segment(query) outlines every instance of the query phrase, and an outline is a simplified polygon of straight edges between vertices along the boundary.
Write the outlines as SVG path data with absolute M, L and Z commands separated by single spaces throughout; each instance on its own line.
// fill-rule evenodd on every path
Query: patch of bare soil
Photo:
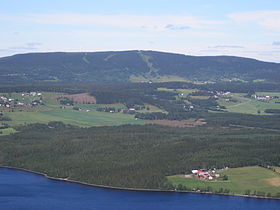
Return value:
M 275 171 L 278 173 L 280 173 L 280 168 L 276 168 Z
M 66 97 L 74 101 L 74 102 L 82 104 L 82 103 L 91 104 L 96 104 L 96 98 L 92 96 L 88 93 L 83 93 L 79 94 L 66 95 L 63 97 Z
M 280 178 L 278 177 L 273 178 L 265 179 L 266 182 L 273 186 L 280 187 Z
M 152 123 L 166 126 L 175 127 L 194 127 L 207 124 L 208 123 L 204 120 L 206 119 L 199 118 L 201 119 L 184 120 L 180 121 L 176 120 L 151 120 Z

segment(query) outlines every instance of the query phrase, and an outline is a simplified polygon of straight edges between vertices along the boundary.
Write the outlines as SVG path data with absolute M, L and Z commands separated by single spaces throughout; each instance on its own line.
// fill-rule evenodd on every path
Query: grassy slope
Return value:
M 265 115 L 264 110 L 267 109 L 280 109 L 280 104 L 275 103 L 275 101 L 279 101 L 279 99 L 274 99 L 268 102 L 260 101 L 255 100 L 247 98 L 243 98 L 244 94 L 240 94 L 236 93 L 235 94 L 231 94 L 232 98 L 237 100 L 239 102 L 229 102 L 218 100 L 218 103 L 223 106 L 225 106 L 227 111 L 230 112 L 240 113 L 251 114 L 258 114 L 258 110 L 262 113 L 259 113 Z M 266 92 L 265 95 L 275 96 L 280 94 L 280 93 L 269 92 L 271 93 Z
M 228 175 L 229 179 L 228 181 L 204 181 L 196 179 L 186 178 L 178 176 L 171 176 L 167 178 L 175 185 L 181 184 L 188 187 L 193 188 L 205 188 L 209 186 L 213 188 L 214 191 L 218 191 L 220 188 L 229 189 L 232 193 L 243 194 L 247 190 L 251 190 L 251 192 L 256 191 L 260 191 L 262 192 L 275 194 L 280 191 L 280 187 L 273 186 L 268 183 L 265 179 L 276 178 L 280 179 L 280 175 L 270 170 L 260 167 L 256 166 L 252 166 L 253 167 L 230 168 L 226 170 L 219 171 L 220 174 Z

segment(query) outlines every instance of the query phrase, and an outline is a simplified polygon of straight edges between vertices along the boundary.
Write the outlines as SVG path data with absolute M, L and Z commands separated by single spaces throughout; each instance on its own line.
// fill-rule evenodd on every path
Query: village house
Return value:
M 267 101 L 278 98 L 277 96 L 264 96 L 258 95 L 254 94 L 256 95 L 252 95 L 252 98 L 256 100 L 263 101 Z

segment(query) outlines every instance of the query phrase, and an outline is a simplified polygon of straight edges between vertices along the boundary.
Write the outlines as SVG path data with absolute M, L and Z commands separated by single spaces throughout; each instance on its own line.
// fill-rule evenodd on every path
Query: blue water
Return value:
M 0 168 L 0 210 L 16 210 L 20 209 L 33 210 L 39 210 L 43 209 L 50 210 L 54 209 L 63 210 L 86 210 L 88 209 L 115 210 L 119 209 L 124 210 L 148 210 L 159 209 L 163 210 L 200 209 L 230 209 L 234 210 L 241 209 L 263 209 L 272 210 L 276 209 L 280 210 L 280 201 L 237 197 L 231 196 L 207 195 L 203 194 L 181 193 L 140 192 L 130 191 L 114 190 L 91 187 L 77 184 L 51 180 L 39 175 L 18 170 L 6 169 Z

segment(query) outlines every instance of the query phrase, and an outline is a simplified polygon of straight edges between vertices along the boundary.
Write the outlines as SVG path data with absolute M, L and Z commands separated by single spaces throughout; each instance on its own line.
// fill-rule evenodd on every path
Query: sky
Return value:
M 237 0 L 233 1 L 217 0 L 143 0 L 139 1 L 123 0 L 50 0 L 46 1 L 30 0 L 13 0 L 7 1 L 1 0 L 0 9 L 0 57 L 21 53 L 62 51 L 75 52 L 116 51 L 127 50 L 152 50 L 200 56 L 219 55 L 232 55 L 253 58 L 265 61 L 280 62 L 280 0 Z

